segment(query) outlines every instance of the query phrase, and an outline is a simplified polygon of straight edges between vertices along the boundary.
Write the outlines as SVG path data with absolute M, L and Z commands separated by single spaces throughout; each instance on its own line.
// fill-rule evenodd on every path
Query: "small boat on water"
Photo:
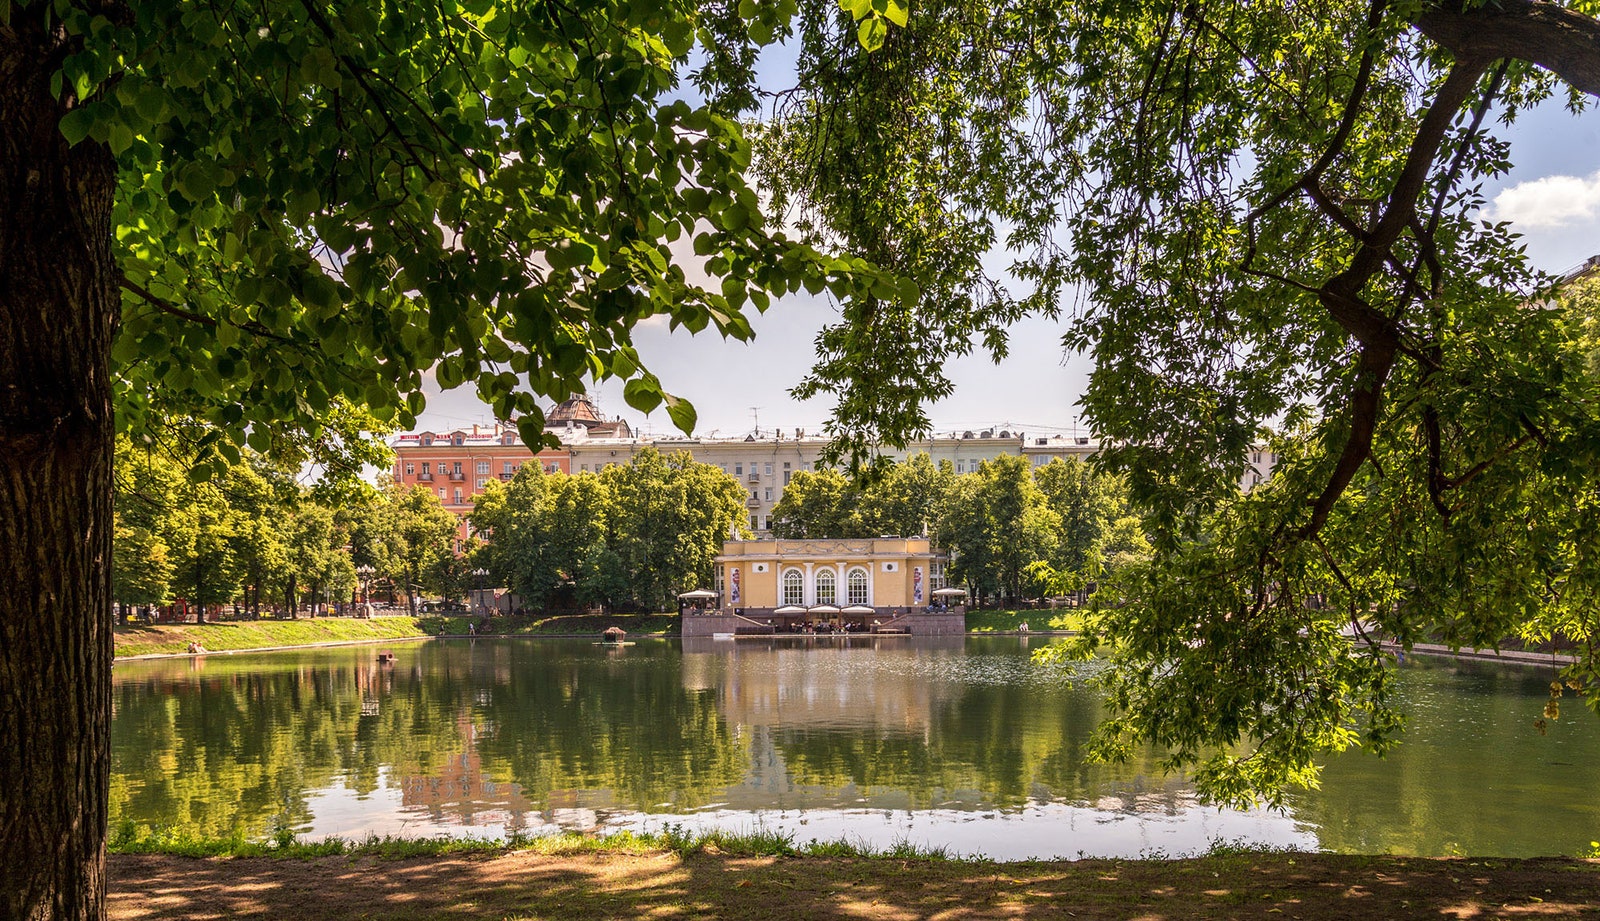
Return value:
M 595 645 L 616 646 L 630 646 L 635 644 L 625 641 L 626 632 L 619 627 L 613 626 L 603 630 L 601 642 Z

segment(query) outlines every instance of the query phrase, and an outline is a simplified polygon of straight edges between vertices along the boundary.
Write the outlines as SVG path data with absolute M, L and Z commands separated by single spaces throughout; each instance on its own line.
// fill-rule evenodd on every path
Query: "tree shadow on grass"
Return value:
M 369 857 L 225 859 L 113 856 L 109 917 L 123 921 L 230 918 L 377 919 L 484 919 L 718 918 L 781 921 L 804 919 L 975 919 L 1124 918 L 1128 919 L 1337 918 L 1349 919 L 1527 917 L 1600 917 L 1600 864 L 1579 860 L 1439 860 L 1311 855 L 1248 855 L 1187 860 L 989 863 L 910 859 L 733 858 L 676 854 L 548 856 L 522 851 L 501 856 L 383 860 Z

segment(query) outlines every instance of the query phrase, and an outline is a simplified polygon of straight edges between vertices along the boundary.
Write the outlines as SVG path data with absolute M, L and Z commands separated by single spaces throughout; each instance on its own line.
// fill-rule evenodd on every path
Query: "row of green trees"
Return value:
M 597 474 L 544 473 L 536 464 L 525 465 L 509 484 L 491 480 L 476 501 L 470 520 L 474 530 L 490 538 L 474 555 L 474 566 L 485 568 L 495 584 L 508 586 L 531 607 L 600 605 L 615 610 L 657 610 L 671 606 L 675 593 L 711 584 L 713 560 L 724 538 L 748 534 L 743 525 L 745 492 L 736 479 L 718 467 L 697 462 L 686 451 L 665 455 L 647 448 L 625 465 L 610 465 Z
M 350 599 L 360 579 L 393 585 L 414 607 L 417 590 L 460 596 L 467 577 L 465 563 L 454 550 L 458 521 L 429 490 L 353 488 L 340 491 L 314 490 L 301 484 L 296 468 L 248 450 L 206 478 L 192 477 L 182 451 L 140 446 L 124 438 L 117 445 L 113 595 L 124 623 L 134 606 L 166 604 L 182 597 L 203 618 L 208 607 L 233 603 L 254 617 L 265 609 L 296 616 L 303 603 L 315 612 L 324 604 Z
M 1077 459 L 1057 459 L 1035 468 L 1024 457 L 1001 457 L 981 463 L 974 474 L 957 474 L 947 460 L 936 465 L 925 452 L 888 468 L 883 476 L 862 485 L 833 469 L 797 472 L 772 514 L 772 530 L 780 539 L 855 538 L 890 535 L 927 534 L 936 545 L 952 551 L 952 579 L 966 584 L 976 598 L 995 596 L 1005 602 L 1065 593 L 1148 554 L 1150 547 L 1137 517 L 1130 509 L 1125 481 Z
M 494 542 L 458 541 L 459 521 L 428 488 L 360 487 L 331 492 L 302 486 L 296 470 L 250 450 L 206 479 L 192 478 L 180 451 L 140 448 L 124 438 L 117 447 L 113 594 L 125 623 L 132 608 L 183 599 L 204 617 L 207 607 L 235 603 L 249 616 L 281 611 L 295 617 L 300 609 L 350 599 L 361 582 L 403 595 L 413 613 L 420 592 L 462 600 L 485 569 L 487 581 L 512 588 L 531 608 L 599 605 L 615 610 L 658 610 L 670 606 L 676 592 L 710 584 L 713 559 L 725 537 L 744 534 L 744 491 L 735 478 L 684 453 L 664 456 L 651 449 L 595 475 L 548 474 L 530 463 L 509 483 L 491 480 L 476 501 L 470 524 Z

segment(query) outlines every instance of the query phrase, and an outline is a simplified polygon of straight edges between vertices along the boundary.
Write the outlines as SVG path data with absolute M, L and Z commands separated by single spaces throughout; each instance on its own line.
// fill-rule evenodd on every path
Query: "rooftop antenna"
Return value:
M 752 415 L 755 436 L 760 437 L 759 421 L 758 414 L 760 407 L 753 406 L 749 408 Z

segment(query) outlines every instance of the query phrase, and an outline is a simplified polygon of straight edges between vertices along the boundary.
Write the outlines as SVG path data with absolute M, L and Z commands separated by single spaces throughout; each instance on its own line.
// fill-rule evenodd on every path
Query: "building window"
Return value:
M 847 575 L 848 599 L 850 605 L 863 605 L 868 604 L 868 574 L 864 568 L 854 568 L 849 571 Z
M 765 500 L 769 502 L 773 500 L 773 490 L 771 487 L 767 487 L 764 492 L 764 496 Z
M 410 476 L 414 475 L 415 471 L 415 463 L 407 463 L 405 466 L 405 472 L 406 476 Z
M 510 461 L 505 461 L 502 465 L 502 472 L 505 474 L 510 474 L 514 473 L 514 463 Z
M 750 527 L 752 531 L 758 530 L 758 517 L 753 513 L 750 517 Z
M 792 478 L 793 472 L 789 470 L 785 470 L 783 476 L 783 483 L 786 487 L 790 483 Z
M 787 471 L 791 470 L 791 462 L 783 462 L 783 470 Z
M 753 488 L 750 491 L 750 499 L 753 501 L 759 501 L 758 496 L 758 491 Z
M 461 488 L 454 488 L 454 504 L 463 504 L 463 496 Z
M 555 473 L 559 472 L 559 464 L 555 462 L 552 462 L 547 465 L 545 469 L 547 473 Z
M 773 464 L 769 462 L 764 464 L 764 469 L 765 475 L 769 476 L 773 476 Z
M 486 477 L 476 477 L 475 484 L 475 490 L 481 490 L 485 487 Z
M 423 446 L 431 446 L 433 442 L 433 436 L 430 434 L 424 434 L 422 437 L 421 442 Z
M 586 462 L 581 465 L 581 472 L 589 472 L 589 466 Z
M 490 472 L 490 461 L 486 460 L 477 460 L 475 470 L 476 474 L 485 475 Z
M 425 475 L 430 474 L 430 462 L 421 462 L 421 472 Z
M 447 492 L 445 487 L 439 487 L 438 490 L 439 497 L 441 501 L 445 500 L 447 497 Z
M 782 583 L 782 598 L 781 603 L 785 605 L 803 605 L 804 578 L 800 570 L 790 569 L 784 572 Z
M 738 475 L 742 476 L 743 472 L 743 467 L 742 463 L 736 463 L 734 473 Z
M 937 591 L 946 587 L 945 562 L 935 560 L 929 563 L 929 585 L 930 591 Z
M 453 463 L 452 468 L 452 472 L 457 475 L 463 474 L 462 463 L 458 461 Z
M 835 604 L 837 599 L 836 584 L 836 575 L 833 570 L 825 569 L 818 572 L 816 578 L 816 604 Z

